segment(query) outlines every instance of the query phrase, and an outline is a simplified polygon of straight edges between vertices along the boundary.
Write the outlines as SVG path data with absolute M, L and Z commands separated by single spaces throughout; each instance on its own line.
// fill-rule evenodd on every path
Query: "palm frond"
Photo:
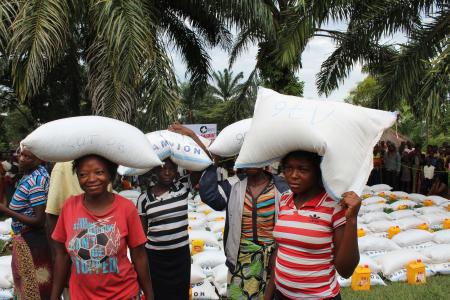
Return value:
M 224 22 L 220 16 L 219 8 L 209 1 L 204 0 L 188 1 L 162 1 L 154 1 L 157 7 L 161 13 L 165 14 L 167 10 L 176 15 L 182 20 L 186 20 L 193 29 L 207 41 L 210 46 L 220 46 L 225 50 L 230 47 L 232 39 L 232 35 L 226 27 Z
M 140 97 L 137 104 L 137 111 L 135 120 L 138 127 L 146 131 L 157 130 L 167 128 L 170 123 L 174 122 L 177 118 L 177 112 L 180 107 L 180 96 L 178 92 L 177 84 L 172 63 L 161 44 L 157 44 L 156 50 L 158 54 L 159 59 L 154 61 L 148 65 L 144 72 L 145 76 L 142 85 Z
M 61 58 L 64 52 L 68 35 L 69 22 L 68 15 L 69 8 L 67 1 L 59 0 L 32 0 L 21 2 L 20 9 L 12 25 L 12 36 L 9 45 L 9 49 L 12 59 L 12 73 L 14 86 L 19 99 L 23 100 L 28 96 L 35 95 L 42 85 L 49 71 Z
M 412 98 L 411 92 L 415 86 L 420 85 L 429 63 L 435 56 L 442 52 L 442 46 L 448 44 L 450 33 L 450 13 L 448 9 L 439 11 L 431 22 L 423 26 L 423 28 L 414 32 L 409 43 L 403 46 L 401 50 L 386 66 L 385 70 L 379 78 L 379 81 L 382 87 L 378 97 L 380 102 L 389 103 L 394 103 L 399 101 L 403 98 Z
M 114 73 L 109 56 L 107 42 L 97 37 L 91 46 L 88 53 L 87 60 L 89 70 L 88 79 L 88 85 L 87 85 L 89 96 L 92 101 L 92 112 L 97 115 L 103 115 L 119 119 L 125 121 L 130 121 L 137 98 L 136 91 L 129 82 L 118 80 Z
M 183 21 L 179 20 L 175 15 L 168 13 L 162 16 L 162 25 L 167 26 L 166 33 L 173 42 L 173 44 L 181 54 L 183 61 L 187 66 L 187 70 L 190 75 L 190 79 L 194 88 L 193 90 L 201 93 L 206 87 L 211 69 L 210 64 L 210 58 L 205 48 L 205 45 L 203 40 L 197 36 L 195 32 L 186 26 Z
M 143 12 L 149 11 L 141 8 L 145 4 L 140 0 L 112 1 L 114 0 L 92 0 L 93 2 L 90 8 L 90 22 L 95 28 L 95 32 L 99 36 L 106 42 L 107 54 L 111 63 L 113 73 L 116 80 L 132 83 L 134 80 L 139 81 L 138 77 L 140 68 L 145 61 L 154 58 L 154 52 L 153 48 L 156 38 L 154 32 L 155 24 L 153 24 L 152 18 Z
M 316 76 L 316 83 L 319 94 L 324 94 L 328 95 L 340 85 L 349 74 L 353 67 L 354 63 L 358 61 L 367 65 L 373 69 L 382 64 L 393 56 L 396 50 L 386 45 L 381 45 L 377 43 L 369 37 L 363 36 L 359 33 L 355 33 L 349 32 L 345 33 L 328 31 L 329 36 L 335 40 L 338 46 L 326 60 L 322 63 L 320 71 Z
M 19 4 L 18 0 L 3 0 L 0 4 L 0 52 L 6 52 L 7 44 L 10 38 L 11 32 L 10 27 L 14 20 L 18 12 Z
M 257 43 L 257 41 L 261 39 L 263 34 L 258 35 L 258 28 L 247 28 L 241 30 L 236 38 L 236 39 L 230 52 L 229 59 L 229 68 L 231 68 L 237 59 L 243 52 L 247 51 L 249 46 Z

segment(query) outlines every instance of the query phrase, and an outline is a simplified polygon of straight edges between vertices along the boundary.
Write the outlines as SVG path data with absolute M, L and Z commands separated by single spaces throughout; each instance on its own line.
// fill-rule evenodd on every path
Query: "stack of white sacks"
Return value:
M 450 229 L 444 229 L 444 224 L 450 220 L 450 200 L 437 196 L 426 196 L 418 194 L 409 194 L 398 191 L 391 191 L 391 187 L 384 185 L 366 187 L 362 195 L 363 200 L 358 219 L 358 229 L 366 234 L 358 239 L 361 258 L 360 264 L 367 264 L 372 272 L 372 285 L 385 285 L 382 278 L 391 281 L 407 281 L 406 266 L 411 261 L 420 259 L 426 266 L 426 273 L 427 277 L 439 274 L 445 275 L 450 273 Z M 388 235 L 389 227 L 397 226 L 401 230 L 389 240 Z M 339 278 L 341 285 L 349 286 L 352 281 Z
M 225 265 L 225 256 L 223 246 L 223 233 L 225 225 L 225 211 L 215 211 L 201 201 L 199 195 L 190 197 L 188 204 L 189 210 L 189 238 L 191 245 L 193 240 L 199 240 L 203 241 L 204 247 L 203 252 L 192 255 L 191 276 L 192 299 L 218 299 L 222 296 L 226 296 L 227 278 L 228 269 Z

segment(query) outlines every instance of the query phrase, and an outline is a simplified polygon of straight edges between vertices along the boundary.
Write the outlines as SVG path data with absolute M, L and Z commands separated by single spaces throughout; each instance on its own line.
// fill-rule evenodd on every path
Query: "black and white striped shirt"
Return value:
M 156 197 L 151 193 L 144 192 L 138 199 L 137 204 L 139 215 L 147 217 L 148 223 L 148 227 L 146 248 L 156 250 L 164 250 L 175 249 L 189 244 L 188 231 L 188 196 L 191 188 L 189 182 L 188 177 L 184 177 L 172 185 L 168 192 Z

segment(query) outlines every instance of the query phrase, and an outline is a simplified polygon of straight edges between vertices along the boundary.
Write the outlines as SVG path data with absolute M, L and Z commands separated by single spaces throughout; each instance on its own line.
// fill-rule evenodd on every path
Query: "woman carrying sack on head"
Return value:
M 146 238 L 140 224 L 140 220 L 134 205 L 130 200 L 108 191 L 108 187 L 116 173 L 118 165 L 98 155 L 88 155 L 74 160 L 73 168 L 77 175 L 80 186 L 84 193 L 68 198 L 63 207 L 52 235 L 54 241 L 56 255 L 54 269 L 54 279 L 51 300 L 59 300 L 65 285 L 70 264 L 71 266 L 69 285 L 70 300 L 103 299 L 153 299 L 152 284 L 150 277 L 148 263 L 144 246 Z M 127 256 L 127 249 L 130 253 L 131 263 Z
M 189 300 L 191 259 L 189 246 L 188 225 L 188 197 L 191 190 L 197 183 L 196 176 L 178 177 L 178 166 L 169 159 L 164 160 L 164 165 L 153 169 L 152 171 L 156 178 L 155 184 L 146 191 L 138 198 L 137 205 L 144 230 L 147 234 L 147 240 L 146 247 L 155 296 L 155 300 Z M 207 154 L 207 149 L 193 131 L 179 124 L 172 124 L 168 130 L 191 137 Z
M 296 151 L 288 154 L 284 157 L 281 163 L 286 180 L 291 190 L 282 196 L 278 218 L 273 233 L 277 246 L 275 258 L 271 263 L 273 272 L 265 296 L 265 300 L 276 299 L 340 299 L 340 288 L 337 279 L 337 271 L 343 278 L 350 278 L 359 261 L 359 254 L 357 236 L 357 216 L 362 200 L 353 192 L 344 193 L 342 200 L 338 203 L 329 197 L 323 186 L 320 165 L 321 160 L 320 156 L 314 153 L 302 151 Z
M 4 204 L 0 204 L 0 212 L 12 218 L 12 230 L 14 234 L 12 241 L 13 248 L 12 255 L 12 268 L 14 283 L 14 290 L 15 296 L 19 299 L 49 299 L 51 290 L 52 282 L 51 260 L 50 249 L 45 233 L 44 227 L 45 223 L 45 208 L 47 199 L 49 179 L 49 175 L 45 168 L 40 164 L 43 162 L 28 150 L 21 150 L 19 157 L 19 170 L 23 172 L 23 176 L 18 183 L 17 188 L 12 198 L 8 208 Z
M 273 230 L 278 211 L 278 202 L 282 193 L 288 190 L 288 186 L 281 177 L 268 173 L 262 168 L 245 169 L 233 179 L 217 182 L 216 166 L 210 166 L 204 173 L 200 181 L 200 194 L 202 201 L 217 211 L 226 209 L 226 219 L 224 233 L 224 243 L 227 266 L 229 270 L 229 285 L 227 289 L 227 299 L 263 299 L 270 269 L 268 268 L 271 254 L 274 248 Z

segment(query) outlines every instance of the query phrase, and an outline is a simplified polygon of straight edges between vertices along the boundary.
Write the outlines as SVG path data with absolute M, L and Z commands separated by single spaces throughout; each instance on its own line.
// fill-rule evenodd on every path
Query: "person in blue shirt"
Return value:
M 12 222 L 11 227 L 14 234 L 12 242 L 13 246 L 12 257 L 12 267 L 16 299 L 49 299 L 50 297 L 52 283 L 51 278 L 51 260 L 50 249 L 44 228 L 45 222 L 45 212 L 49 183 L 49 175 L 47 171 L 43 166 L 41 160 L 28 150 L 21 150 L 19 157 L 19 168 L 23 175 L 18 184 L 15 192 L 8 207 L 2 204 L 0 206 L 0 212 L 12 218 Z

